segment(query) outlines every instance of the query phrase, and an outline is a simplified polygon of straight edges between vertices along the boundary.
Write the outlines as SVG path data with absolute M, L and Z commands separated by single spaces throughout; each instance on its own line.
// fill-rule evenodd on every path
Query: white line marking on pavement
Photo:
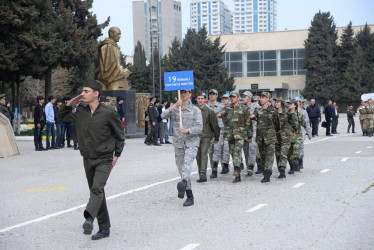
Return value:
M 358 152 L 354 152 L 357 154 L 361 153 L 363 151 L 356 151 Z
M 266 206 L 269 204 L 260 204 L 248 210 L 247 212 L 251 213 L 256 211 L 257 210 L 261 209 L 261 208 Z
M 321 173 L 325 173 L 329 171 L 331 169 L 325 169 L 321 171 L 319 172 Z
M 292 187 L 294 188 L 298 188 L 304 185 L 306 183 L 297 183 L 297 184 Z
M 190 244 L 181 249 L 179 250 L 190 250 L 194 249 L 200 245 L 201 244 Z
M 34 219 L 29 221 L 11 226 L 0 230 L 0 234 L 11 230 L 17 228 L 28 225 L 33 223 L 38 222 L 49 219 L 49 218 L 53 217 L 70 212 L 77 210 L 86 206 L 88 204 L 84 204 L 64 210 L 51 214 Z M 110 200 L 117 198 L 121 196 L 125 195 L 144 190 L 148 189 L 155 186 L 174 181 L 180 179 L 180 177 L 176 177 L 171 179 L 170 179 L 145 186 L 131 190 L 121 193 L 107 197 L 107 201 Z M 198 172 L 196 171 L 197 172 L 192 172 L 191 175 L 195 174 Z
M 332 139 L 345 136 L 349 136 L 352 134 L 348 134 L 346 135 L 334 136 L 323 138 L 324 139 L 314 141 L 314 140 L 307 142 L 304 143 L 304 145 L 308 144 L 312 144 L 321 142 L 323 141 Z
M 344 162 L 348 160 L 350 158 L 344 158 L 340 161 Z
M 373 147 L 371 146 L 366 147 L 369 149 L 370 149 Z

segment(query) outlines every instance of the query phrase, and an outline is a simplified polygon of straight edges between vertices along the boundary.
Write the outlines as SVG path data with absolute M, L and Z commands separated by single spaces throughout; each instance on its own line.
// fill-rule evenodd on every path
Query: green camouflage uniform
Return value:
M 372 136 L 374 131 L 374 104 L 368 104 L 366 105 L 367 121 L 367 129 L 368 133 Z
M 250 114 L 249 110 L 239 103 L 237 106 L 230 105 L 223 108 L 221 112 L 222 118 L 224 125 L 224 139 L 228 141 L 230 153 L 232 157 L 233 165 L 235 167 L 239 167 L 241 160 L 241 154 L 244 142 L 244 141 L 252 138 L 253 131 L 251 122 L 250 118 Z
M 290 166 L 291 166 L 292 161 L 296 159 L 300 159 L 300 147 L 303 141 L 302 135 L 302 131 L 301 127 L 307 128 L 306 127 L 306 126 L 304 118 L 302 114 L 296 111 L 296 112 L 292 114 L 293 122 L 292 130 L 293 134 L 292 135 L 290 148 L 287 155 L 287 158 L 289 162 Z
M 280 131 L 280 124 L 277 112 L 277 110 L 270 106 L 265 109 L 261 107 L 261 109 L 256 109 L 254 113 L 255 117 L 254 119 L 257 121 L 257 127 L 256 140 L 258 147 L 259 152 L 261 161 L 261 168 L 264 175 L 266 171 L 269 168 L 271 171 L 274 160 L 275 145 L 276 137 L 276 133 Z
M 287 154 L 289 150 L 291 142 L 292 130 L 291 126 L 294 124 L 292 114 L 283 110 L 282 113 L 278 113 L 279 120 L 280 124 L 280 131 L 277 135 L 277 139 L 275 143 L 275 150 L 276 160 L 278 169 L 279 171 L 279 167 L 284 167 L 284 169 L 287 165 Z
M 360 105 L 357 110 L 357 113 L 359 113 L 359 118 L 361 127 L 363 134 L 366 134 L 367 130 L 367 123 L 366 125 L 367 116 L 366 105 Z

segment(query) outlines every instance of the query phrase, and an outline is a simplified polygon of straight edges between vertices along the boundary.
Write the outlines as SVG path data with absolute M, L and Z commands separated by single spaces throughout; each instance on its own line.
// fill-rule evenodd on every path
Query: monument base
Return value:
M 0 114 L 0 158 L 16 155 L 20 155 L 19 150 L 17 145 L 16 142 L 13 130 L 11 126 L 10 122 L 6 116 L 1 113 Z
M 121 96 L 124 98 L 124 103 L 123 103 L 126 120 L 126 134 L 134 134 L 137 132 L 136 125 L 136 95 L 134 90 L 105 90 L 101 92 L 101 97 L 104 98 L 108 96 L 112 97 L 116 97 Z

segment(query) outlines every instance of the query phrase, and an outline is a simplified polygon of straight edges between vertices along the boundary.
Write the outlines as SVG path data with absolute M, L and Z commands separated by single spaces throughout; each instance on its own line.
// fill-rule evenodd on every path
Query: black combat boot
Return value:
M 244 164 L 242 163 L 240 163 L 240 169 L 243 170 L 244 170 Z
M 238 166 L 234 167 L 234 172 L 233 176 L 235 176 L 235 179 L 231 182 L 236 183 L 241 182 L 240 171 L 240 167 L 236 167 Z
M 299 163 L 299 158 L 294 158 L 294 159 L 291 163 L 293 166 L 293 170 L 298 172 L 299 170 L 300 172 Z
M 286 178 L 285 171 L 285 167 L 281 166 L 280 165 L 279 170 L 280 175 L 278 177 L 279 179 Z
M 230 166 L 226 163 L 223 163 L 222 166 L 222 170 L 220 174 L 226 174 L 230 172 L 229 167 Z
M 270 169 L 266 169 L 264 176 L 264 178 L 260 181 L 263 183 L 270 182 L 270 177 L 272 174 L 272 170 Z
M 247 173 L 246 177 L 248 177 L 253 176 L 254 172 L 253 174 L 254 166 L 252 165 L 250 165 L 247 171 Z
M 186 190 L 187 198 L 185 202 L 184 201 L 183 206 L 190 206 L 194 205 L 194 199 L 193 195 L 192 190 Z
M 207 182 L 207 178 L 206 173 L 202 172 L 199 174 L 200 179 L 197 180 L 198 183 L 205 182 Z
M 256 158 L 257 166 L 257 172 L 256 170 L 255 174 L 261 174 L 262 173 L 261 164 L 261 160 L 259 157 L 257 160 Z
M 363 136 L 367 136 L 367 135 L 366 131 L 363 131 Z
M 303 169 L 304 168 L 303 165 L 303 157 L 301 157 L 299 161 L 299 169 Z
M 210 179 L 217 178 L 218 164 L 218 162 L 214 162 L 214 164 L 212 168 L 212 174 L 210 175 Z
M 100 229 L 96 234 L 91 237 L 92 240 L 97 240 L 105 238 L 110 236 L 110 229 Z
M 88 217 L 85 222 L 84 222 L 82 226 L 84 230 L 84 234 L 86 234 L 90 235 L 92 233 L 93 227 L 93 219 L 90 217 Z
M 373 135 L 373 131 L 371 129 L 368 135 L 370 137 L 374 136 Z
M 179 182 L 178 182 L 177 186 L 178 194 L 178 198 L 179 198 L 183 199 L 185 194 L 187 185 L 187 181 L 184 179 L 183 179 Z
M 288 174 L 294 174 L 294 170 L 292 164 L 290 164 L 290 172 L 289 170 Z

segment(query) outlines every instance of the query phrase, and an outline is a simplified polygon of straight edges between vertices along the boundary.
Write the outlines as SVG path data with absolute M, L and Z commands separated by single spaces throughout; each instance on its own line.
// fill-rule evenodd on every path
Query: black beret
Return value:
M 101 92 L 103 87 L 102 84 L 101 84 L 93 79 L 88 79 L 85 84 L 84 87 L 88 87 L 98 91 Z

